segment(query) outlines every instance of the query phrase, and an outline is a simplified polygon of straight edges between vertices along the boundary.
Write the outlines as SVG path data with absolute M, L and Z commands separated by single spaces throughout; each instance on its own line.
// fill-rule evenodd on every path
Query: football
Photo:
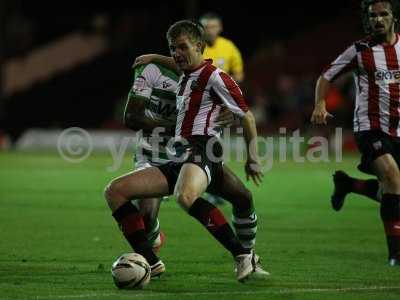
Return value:
M 150 266 L 146 260 L 142 255 L 135 253 L 128 253 L 120 256 L 113 264 L 111 269 L 111 273 L 115 284 L 118 288 L 123 289 L 129 289 L 142 288 L 150 282 L 151 274 L 151 270 Z

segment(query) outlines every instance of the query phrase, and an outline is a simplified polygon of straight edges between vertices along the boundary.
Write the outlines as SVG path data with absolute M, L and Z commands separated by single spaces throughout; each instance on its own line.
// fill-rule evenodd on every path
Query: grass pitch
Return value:
M 240 285 L 235 279 L 231 256 L 209 236 L 203 228 L 183 212 L 172 199 L 161 206 L 160 220 L 162 228 L 167 236 L 167 243 L 160 253 L 168 271 L 159 279 L 153 280 L 144 290 L 122 291 L 114 286 L 110 273 L 110 266 L 117 256 L 130 250 L 113 220 L 103 198 L 103 189 L 108 180 L 131 169 L 131 158 L 126 157 L 122 168 L 115 172 L 106 171 L 112 164 L 111 157 L 103 155 L 93 156 L 81 164 L 72 164 L 64 161 L 56 154 L 0 153 L 0 299 L 219 299 L 400 299 L 400 268 L 389 268 L 386 264 L 386 246 L 377 203 L 358 196 L 349 197 L 342 212 L 338 213 L 330 209 L 329 198 L 332 189 L 331 174 L 337 168 L 343 169 L 356 176 L 364 176 L 356 171 L 357 158 L 346 157 L 342 163 L 297 164 L 292 162 L 277 164 L 265 176 L 262 187 L 249 186 L 254 194 L 259 220 L 257 243 L 257 252 L 262 257 L 264 266 L 273 274 L 268 280 L 252 280 Z M 242 165 L 234 163 L 229 165 L 244 178 Z M 225 213 L 230 216 L 230 205 L 222 206 Z

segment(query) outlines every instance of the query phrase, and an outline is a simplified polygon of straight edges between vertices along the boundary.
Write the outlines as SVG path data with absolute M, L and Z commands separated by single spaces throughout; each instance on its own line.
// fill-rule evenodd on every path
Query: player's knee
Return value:
M 197 194 L 192 191 L 188 190 L 184 190 L 186 191 L 176 191 L 175 196 L 176 198 L 178 203 L 186 210 L 188 210 L 197 198 Z
M 113 191 L 111 187 L 111 183 L 109 183 L 109 185 L 108 183 L 104 189 L 104 193 L 103 191 L 104 197 L 108 203 L 111 201 L 112 201 L 113 195 Z
M 118 183 L 114 180 L 107 184 L 107 185 L 104 190 L 104 196 L 106 200 L 110 205 L 111 202 L 112 204 L 114 200 L 119 194 L 119 188 Z
M 400 174 L 399 169 L 395 166 L 389 166 L 385 171 L 383 175 L 382 181 L 384 185 L 391 192 L 395 193 L 400 191 Z

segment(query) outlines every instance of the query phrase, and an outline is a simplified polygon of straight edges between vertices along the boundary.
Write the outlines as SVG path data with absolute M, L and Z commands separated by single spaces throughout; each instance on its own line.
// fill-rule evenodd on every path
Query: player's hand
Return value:
M 259 161 L 257 160 L 252 159 L 248 158 L 245 165 L 246 178 L 248 182 L 250 178 L 256 185 L 257 186 L 259 186 L 262 181 L 262 179 L 264 176 L 262 172 L 261 171 L 261 165 Z
M 136 58 L 134 64 L 133 63 L 132 68 L 134 68 L 138 66 L 148 64 L 152 62 L 154 60 L 155 54 L 144 54 L 146 55 L 141 55 L 137 57 Z
M 333 115 L 328 112 L 325 107 L 325 105 L 316 105 L 312 114 L 311 119 L 311 123 L 318 125 L 321 124 L 325 124 L 326 126 L 328 118 L 333 118 Z
M 222 127 L 229 127 L 233 124 L 234 120 L 234 116 L 232 112 L 227 108 L 226 107 L 222 107 L 215 121 L 215 125 Z

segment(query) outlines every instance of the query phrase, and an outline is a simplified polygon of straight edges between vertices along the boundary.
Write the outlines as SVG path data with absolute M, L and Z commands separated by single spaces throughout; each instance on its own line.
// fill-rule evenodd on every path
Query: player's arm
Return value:
M 247 179 L 251 178 L 252 181 L 258 186 L 261 182 L 262 176 L 261 167 L 258 154 L 257 141 L 257 130 L 254 116 L 249 109 L 246 102 L 243 97 L 242 92 L 234 80 L 224 72 L 220 72 L 219 74 L 215 74 L 211 80 L 213 89 L 222 101 L 226 108 L 230 110 L 235 115 L 239 117 L 244 130 L 244 136 L 246 144 L 247 158 L 245 168 Z
M 175 71 L 178 74 L 182 71 L 178 70 L 178 69 L 174 60 L 172 57 L 165 56 L 157 54 L 146 54 L 137 57 L 132 67 L 134 68 L 138 66 L 147 64 L 152 63 L 157 63 Z
M 124 112 L 123 118 L 123 122 L 125 126 L 133 130 L 137 131 L 143 129 L 144 125 L 141 119 L 144 119 L 144 114 L 145 108 L 149 100 L 145 98 L 135 96 L 130 93 L 128 96 Z
M 357 67 L 357 52 L 356 47 L 357 46 L 353 45 L 348 48 L 332 63 L 327 67 L 317 81 L 315 89 L 315 100 L 314 109 L 311 118 L 311 122 L 314 124 L 327 124 L 327 119 L 332 116 L 326 109 L 326 99 L 331 86 L 331 82 L 342 75 L 350 71 L 351 71 Z
M 327 124 L 327 118 L 332 116 L 326 109 L 326 98 L 331 86 L 330 82 L 322 76 L 321 75 L 317 81 L 315 91 L 315 100 L 314 109 L 311 118 L 311 122 L 315 124 Z
M 251 178 L 256 185 L 259 185 L 262 181 L 263 174 L 261 171 L 261 166 L 258 154 L 257 137 L 257 129 L 255 120 L 254 116 L 249 109 L 241 120 L 241 122 L 244 132 L 243 132 L 246 144 L 247 154 L 247 158 L 245 166 L 246 175 L 247 179 Z
M 150 100 L 130 93 L 126 105 L 123 119 L 125 126 L 133 130 L 137 131 L 142 130 L 146 133 L 150 133 L 155 128 L 159 127 L 163 127 L 166 129 L 166 133 L 170 133 L 173 132 L 174 128 L 171 128 L 170 124 L 162 121 L 155 120 L 150 118 L 145 115 L 145 110 Z
M 146 116 L 145 110 L 149 104 L 153 89 L 153 87 L 159 79 L 160 73 L 159 69 L 155 65 L 150 64 L 144 65 L 135 68 L 134 71 L 135 72 L 133 85 L 128 95 L 127 103 L 125 108 L 123 120 L 125 125 L 129 128 L 135 130 L 142 130 L 146 132 L 150 132 L 157 127 L 165 127 L 168 133 L 171 131 L 170 124 L 162 120 L 155 120 Z

